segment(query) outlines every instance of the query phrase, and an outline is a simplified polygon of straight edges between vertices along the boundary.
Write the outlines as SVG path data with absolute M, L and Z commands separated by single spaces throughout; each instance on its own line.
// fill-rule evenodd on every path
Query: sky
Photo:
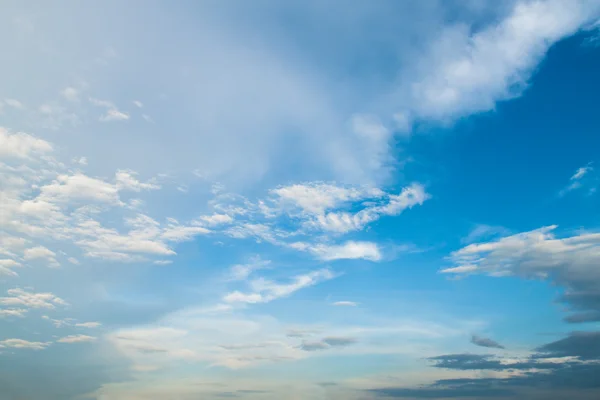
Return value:
M 71 1 L 0 1 L 0 372 L 0 400 L 314 399 L 319 400 L 460 399 L 596 399 L 600 397 L 600 174 L 598 96 L 600 89 L 600 0 L 328 1 Z

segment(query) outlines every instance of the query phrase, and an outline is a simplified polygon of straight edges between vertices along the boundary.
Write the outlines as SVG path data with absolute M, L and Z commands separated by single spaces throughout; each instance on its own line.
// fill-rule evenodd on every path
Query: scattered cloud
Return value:
M 580 189 L 587 189 L 589 194 L 593 193 L 596 189 L 598 182 L 597 176 L 591 176 L 595 171 L 591 163 L 586 164 L 588 165 L 578 168 L 576 171 L 571 177 L 568 185 L 559 192 L 559 196 L 563 196 L 570 192 Z
M 306 249 L 322 260 L 327 261 L 350 259 L 364 259 L 372 261 L 381 261 L 382 255 L 378 246 L 376 243 L 366 242 L 349 241 L 341 245 L 324 245 L 320 244 L 314 245 L 307 245 Z M 299 249 L 302 249 L 300 244 L 292 244 Z
M 43 293 L 37 293 L 18 288 L 10 289 L 7 292 L 9 296 L 5 297 L 0 297 L 0 305 L 21 307 L 39 309 L 37 308 L 53 309 L 57 306 L 67 306 L 68 304 L 62 299 L 49 292 Z
M 94 337 L 85 335 L 77 334 L 79 335 L 71 335 L 61 338 L 56 341 L 59 343 L 75 343 L 92 342 L 96 340 L 98 338 Z
M 132 102 L 136 107 L 140 108 L 143 108 L 143 103 L 137 100 L 135 100 Z
M 321 269 L 306 274 L 293 277 L 289 283 L 279 283 L 262 278 L 258 278 L 250 281 L 249 285 L 252 291 L 245 293 L 238 291 L 231 292 L 224 296 L 223 300 L 227 303 L 266 303 L 282 297 L 286 297 L 301 289 L 308 287 L 327 280 L 333 279 L 335 275 L 330 269 Z
M 24 309 L 18 309 L 20 308 L 14 309 L 0 309 L 0 317 L 24 317 L 28 310 Z
M 127 120 L 130 118 L 128 114 L 119 110 L 112 102 L 106 100 L 102 100 L 94 98 L 89 98 L 90 103 L 98 107 L 105 108 L 107 112 L 98 119 L 103 122 L 118 121 L 122 121 Z
M 566 291 L 561 297 L 562 302 L 569 303 L 574 314 L 566 318 L 568 322 L 584 322 L 596 319 L 600 306 L 600 274 L 596 266 L 600 263 L 600 233 L 583 233 L 578 235 L 559 238 L 554 234 L 558 226 L 553 225 L 526 232 L 504 237 L 493 241 L 469 245 L 452 253 L 448 259 L 455 265 L 440 272 L 457 275 L 472 274 L 484 274 L 495 277 L 510 276 L 517 276 L 530 279 L 544 279 L 563 287 Z
M 41 342 L 33 342 L 25 340 L 19 339 L 6 339 L 4 340 L 0 340 L 0 348 L 26 349 L 38 350 L 42 350 L 49 346 L 51 343 Z
M 471 338 L 471 343 L 481 347 L 492 348 L 503 349 L 506 348 L 497 342 L 491 339 L 475 335 L 474 334 Z
M 338 301 L 331 304 L 334 306 L 350 307 L 354 307 L 358 305 L 358 303 L 351 301 Z

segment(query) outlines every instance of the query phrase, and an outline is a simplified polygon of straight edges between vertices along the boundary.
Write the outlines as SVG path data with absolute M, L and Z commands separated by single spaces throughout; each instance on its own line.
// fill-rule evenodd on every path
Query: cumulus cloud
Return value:
M 458 275 L 467 274 L 484 274 L 496 277 L 513 275 L 529 279 L 546 279 L 565 288 L 565 293 L 561 296 L 561 300 L 571 305 L 571 310 L 576 313 L 566 320 L 572 322 L 583 322 L 596 319 L 600 306 L 600 273 L 597 266 L 600 262 L 600 233 L 585 233 L 559 238 L 554 233 L 558 227 L 553 225 L 487 242 L 469 245 L 452 253 L 449 258 L 455 266 L 443 269 L 442 273 Z
M 594 20 L 600 6 L 595 2 L 584 1 L 564 2 L 559 0 L 516 2 L 509 14 L 497 22 L 476 30 L 466 24 L 454 24 L 447 27 L 423 54 L 418 71 L 406 71 L 401 75 L 407 85 L 400 87 L 396 93 L 398 101 L 407 104 L 403 112 L 420 119 L 448 121 L 474 113 L 493 110 L 496 102 L 517 97 L 527 88 L 531 75 L 552 44 L 576 32 L 584 25 Z
M 26 159 L 34 156 L 41 155 L 51 152 L 53 150 L 53 146 L 48 142 L 42 139 L 37 138 L 26 133 L 21 132 L 13 133 L 4 128 L 0 127 L 0 158 L 15 158 Z
M 39 309 L 37 308 L 53 309 L 57 306 L 64 306 L 69 305 L 64 300 L 51 293 L 47 292 L 36 293 L 19 288 L 9 289 L 7 292 L 9 296 L 5 297 L 0 297 L 0 305 L 9 306 L 13 306 Z

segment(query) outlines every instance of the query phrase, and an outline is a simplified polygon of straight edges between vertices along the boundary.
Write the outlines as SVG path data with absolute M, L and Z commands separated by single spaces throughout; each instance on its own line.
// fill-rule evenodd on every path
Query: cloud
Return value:
M 20 309 L 16 308 L 18 309 L 0 309 L 0 317 L 24 317 L 28 310 L 24 309 Z
M 321 341 L 313 342 L 308 341 L 304 341 L 300 346 L 301 349 L 305 351 L 316 351 L 328 349 L 330 346 L 325 343 Z
M 143 103 L 137 100 L 135 100 L 132 102 L 136 107 L 140 108 L 143 108 Z
M 368 242 L 348 241 L 341 245 L 327 245 L 319 244 L 312 246 L 308 245 L 307 250 L 309 251 L 320 259 L 326 261 L 349 259 L 364 259 L 372 261 L 379 261 L 382 257 L 379 247 L 376 243 Z
M 326 337 L 318 341 L 303 341 L 299 348 L 305 351 L 316 351 L 325 350 L 337 347 L 343 347 L 351 345 L 357 342 L 357 338 L 347 337 Z
M 22 266 L 20 263 L 15 261 L 11 259 L 0 259 L 0 275 L 11 276 L 18 276 L 18 275 L 14 270 L 13 272 L 13 268 L 17 268 Z
M 99 322 L 84 322 L 82 323 L 75 323 L 74 326 L 76 327 L 93 328 L 97 328 L 101 326 L 102 324 Z
M 302 275 L 298 275 L 292 278 L 290 283 L 284 284 L 275 282 L 262 278 L 254 279 L 248 283 L 253 292 L 245 293 L 236 291 L 226 294 L 223 299 L 227 303 L 266 303 L 282 297 L 286 297 L 301 289 L 315 285 L 320 282 L 333 279 L 336 275 L 328 269 L 321 269 Z
M 575 190 L 584 188 L 588 188 L 589 193 L 593 193 L 596 189 L 597 183 L 598 183 L 597 179 L 591 179 L 590 176 L 594 171 L 594 168 L 592 167 L 592 163 L 588 163 L 587 165 L 579 168 L 576 171 L 570 178 L 570 183 L 563 189 L 559 192 L 559 196 L 563 196 L 570 192 Z
M 0 127 L 0 158 L 15 158 L 26 159 L 38 155 L 42 155 L 50 152 L 53 150 L 53 146 L 47 141 L 34 137 L 26 133 L 21 132 L 15 133 L 10 133 L 7 129 Z
M 499 226 L 492 226 L 483 224 L 479 224 L 474 227 L 468 235 L 460 241 L 465 244 L 470 244 L 482 240 L 489 239 L 494 237 L 501 236 L 509 234 L 509 232 L 506 228 Z
M 259 257 L 254 257 L 250 263 L 244 264 L 238 264 L 231 267 L 230 270 L 229 279 L 236 281 L 244 280 L 250 276 L 254 272 L 262 269 L 269 268 L 271 261 L 269 260 L 263 260 Z
M 85 335 L 77 334 L 79 335 L 71 335 L 58 339 L 57 342 L 62 343 L 70 343 L 68 344 L 77 343 L 92 342 L 96 340 L 98 338 L 94 337 Z
M 560 399 L 589 394 L 589 400 L 600 394 L 597 377 L 600 372 L 600 332 L 575 332 L 560 340 L 540 346 L 527 356 L 518 358 L 505 358 L 488 355 L 466 354 L 453 354 L 437 356 L 428 358 L 433 367 L 447 370 L 479 372 L 475 375 L 471 374 L 457 378 L 441 379 L 429 384 L 412 388 L 388 387 L 373 389 L 372 393 L 395 398 L 457 398 L 474 397 L 483 399 L 504 396 L 508 398 L 531 398 Z
M 51 343 L 39 342 L 33 342 L 25 340 L 19 339 L 6 339 L 0 341 L 0 348 L 28 349 L 37 350 L 42 350 L 49 346 Z
M 338 301 L 331 304 L 334 306 L 350 307 L 354 307 L 358 305 L 358 303 L 350 301 Z
M 481 347 L 494 348 L 503 349 L 506 348 L 497 342 L 491 339 L 475 335 L 474 334 L 471 338 L 471 343 Z
M 427 48 L 415 66 L 416 71 L 403 71 L 400 76 L 407 84 L 399 87 L 395 94 L 397 101 L 406 104 L 402 112 L 418 119 L 444 121 L 453 120 L 470 114 L 493 110 L 497 102 L 518 97 L 527 88 L 530 78 L 552 44 L 575 33 L 584 25 L 594 20 L 599 8 L 596 2 L 577 1 L 568 3 L 556 0 L 529 2 L 515 2 L 511 11 L 497 22 L 476 30 L 468 24 L 457 23 L 445 27 L 436 40 Z
M 296 184 L 271 191 L 276 197 L 272 200 L 286 211 L 286 206 L 292 205 L 298 207 L 302 213 L 298 216 L 292 210 L 287 211 L 292 216 L 304 218 L 303 226 L 307 229 L 314 229 L 332 232 L 343 233 L 362 229 L 367 225 L 377 220 L 383 216 L 396 216 L 406 209 L 410 209 L 416 205 L 422 205 L 430 196 L 421 184 L 414 183 L 406 187 L 397 195 L 387 193 L 377 188 L 365 187 L 361 188 L 351 187 L 347 188 L 321 183 L 314 183 L 310 184 Z M 345 211 L 330 211 L 360 200 L 369 200 L 371 204 L 365 206 L 359 211 L 352 213 Z
M 120 121 L 129 120 L 130 116 L 126 113 L 121 111 L 111 102 L 106 100 L 102 100 L 94 98 L 89 98 L 89 102 L 97 107 L 101 107 L 106 109 L 106 114 L 102 115 L 99 119 L 101 122 Z
M 582 360 L 593 360 L 600 361 L 600 331 L 581 331 L 572 333 L 567 337 L 554 342 L 543 345 L 536 349 L 539 357 L 544 358 L 571 357 L 577 357 Z
M 64 306 L 69 305 L 64 300 L 49 292 L 37 293 L 18 288 L 10 289 L 7 292 L 9 296 L 5 297 L 0 297 L 0 305 L 9 306 L 17 306 L 36 309 L 40 308 L 53 309 L 57 306 Z
M 595 313 L 600 310 L 600 273 L 596 267 L 600 262 L 600 233 L 587 233 L 561 238 L 556 237 L 554 233 L 558 226 L 548 226 L 531 231 L 504 237 L 494 241 L 472 244 L 452 253 L 448 259 L 456 266 L 444 269 L 440 272 L 450 274 L 484 274 L 495 277 L 510 276 L 517 276 L 528 279 L 544 279 L 566 288 L 560 299 L 571 305 L 571 310 L 577 314 L 567 318 L 568 322 L 584 322 L 595 317 Z
M 25 249 L 23 253 L 23 259 L 26 261 L 37 260 L 41 259 L 47 261 L 51 267 L 55 267 L 60 266 L 56 259 L 56 253 L 42 246 L 36 246 L 36 247 Z

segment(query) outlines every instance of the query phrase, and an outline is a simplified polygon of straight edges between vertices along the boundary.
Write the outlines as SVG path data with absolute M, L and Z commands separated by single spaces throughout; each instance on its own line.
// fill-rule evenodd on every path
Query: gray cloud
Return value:
M 312 351 L 325 350 L 334 347 L 341 347 L 348 346 L 357 342 L 357 339 L 350 337 L 327 337 L 318 341 L 314 341 L 310 342 L 304 341 L 300 346 L 301 349 L 307 351 Z
M 503 349 L 506 348 L 497 342 L 491 339 L 475 335 L 474 334 L 471 338 L 471 343 L 482 347 Z

